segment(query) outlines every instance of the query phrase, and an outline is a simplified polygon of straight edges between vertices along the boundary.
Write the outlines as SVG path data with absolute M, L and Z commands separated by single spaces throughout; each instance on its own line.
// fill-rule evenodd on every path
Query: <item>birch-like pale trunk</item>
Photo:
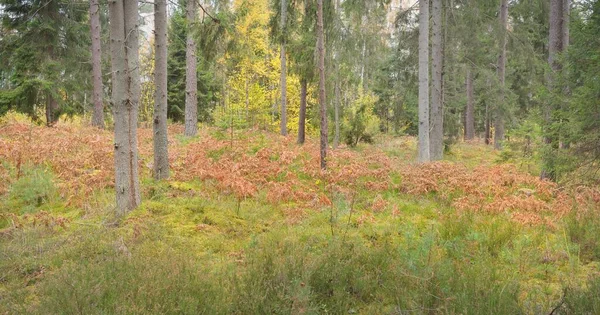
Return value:
M 196 1 L 190 0 L 192 1 L 187 1 L 186 14 L 187 28 L 186 51 L 186 86 L 185 109 L 185 129 L 184 134 L 191 137 L 197 135 L 197 129 L 198 119 L 197 114 L 198 110 L 197 91 L 197 60 L 196 55 L 197 45 L 193 33 L 193 26 L 195 25 L 197 17 L 197 8 Z
M 418 75 L 419 79 L 419 94 L 418 98 L 419 106 L 418 147 L 418 162 L 429 162 L 430 160 L 429 112 L 429 0 L 419 0 L 419 71 Z
M 169 177 L 168 143 L 167 122 L 167 25 L 167 0 L 154 0 L 155 53 L 155 86 L 156 84 L 154 110 L 153 129 L 154 133 L 153 138 L 154 157 L 153 172 L 154 179 L 165 179 Z

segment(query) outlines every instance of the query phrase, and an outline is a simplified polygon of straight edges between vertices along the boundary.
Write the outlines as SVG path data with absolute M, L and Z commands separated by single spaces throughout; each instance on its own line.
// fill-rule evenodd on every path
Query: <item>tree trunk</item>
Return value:
M 281 107 L 280 132 L 282 136 L 287 136 L 287 101 L 286 97 L 287 87 L 286 77 L 287 73 L 286 66 L 286 59 L 285 36 L 285 28 L 287 11 L 287 7 L 286 0 L 281 0 L 281 28 L 282 36 L 280 52 L 281 74 Z
M 301 79 L 300 83 L 301 87 L 300 94 L 300 102 L 299 117 L 298 132 L 298 136 L 297 143 L 302 145 L 305 141 L 305 132 L 306 114 L 307 84 L 307 80 Z
M 505 137 L 504 117 L 505 85 L 506 54 L 508 18 L 508 0 L 501 0 L 500 12 L 499 17 L 501 29 L 500 30 L 500 54 L 498 58 L 497 71 L 498 77 L 500 84 L 500 91 L 495 113 L 495 124 L 494 145 L 495 149 L 500 150 Z
M 320 126 L 320 163 L 321 169 L 325 170 L 327 167 L 326 159 L 327 155 L 328 137 L 328 129 L 325 87 L 325 57 L 324 36 L 323 13 L 323 0 L 317 0 L 317 41 L 318 59 L 319 81 L 319 92 L 320 114 L 321 123 Z
M 156 84 L 155 97 L 153 126 L 154 136 L 154 157 L 153 174 L 155 179 L 165 179 L 169 177 L 168 143 L 167 122 L 167 5 L 166 0 L 154 0 L 154 7 L 155 46 L 155 86 Z
M 114 151 L 115 165 L 115 183 L 117 210 L 117 214 L 121 215 L 137 207 L 140 202 L 140 196 L 138 170 L 137 141 L 137 121 L 140 91 L 138 39 L 138 2 L 133 0 L 109 0 L 110 20 L 110 42 L 112 73 L 112 95 L 114 107 L 115 133 Z
M 555 76 L 561 71 L 561 66 L 557 58 L 563 47 L 563 17 L 564 0 L 550 0 L 549 33 L 549 53 L 548 62 L 551 68 L 551 72 L 547 76 L 548 90 L 552 91 L 555 90 Z M 554 107 L 552 102 L 547 102 L 543 108 L 543 114 L 545 122 L 544 131 L 544 142 L 551 150 L 554 140 L 550 128 L 552 124 L 552 114 Z M 555 179 L 555 174 L 553 164 L 553 153 L 546 153 L 543 159 L 543 168 L 541 174 L 541 178 L 546 179 Z
M 196 1 L 191 0 L 187 2 L 186 14 L 187 24 L 186 61 L 186 88 L 185 111 L 185 135 L 191 137 L 197 135 L 197 125 L 198 121 L 197 114 L 198 110 L 197 91 L 197 64 L 196 53 L 197 47 L 193 32 L 193 26 L 195 25 L 197 13 Z
M 467 98 L 467 102 L 465 120 L 465 140 L 473 140 L 475 136 L 474 119 L 474 96 L 473 81 L 472 72 L 470 67 L 468 67 L 467 70 L 466 86 Z
M 334 108 L 335 128 L 335 132 L 333 146 L 334 149 L 337 149 L 339 145 L 340 137 L 340 84 L 338 79 L 334 83 Z M 336 65 L 336 69 L 337 71 L 337 67 Z
M 58 103 L 51 93 L 47 91 L 46 110 L 46 123 L 47 127 L 53 127 L 56 123 L 58 119 L 57 114 L 56 116 L 58 109 Z
M 420 0 L 419 3 L 419 111 L 418 144 L 418 162 L 430 162 L 429 123 L 429 0 Z
M 94 105 L 91 125 L 100 128 L 104 128 L 104 121 L 103 112 L 104 108 L 103 101 L 103 90 L 101 64 L 101 56 L 100 21 L 100 9 L 99 0 L 90 0 L 90 18 L 91 40 L 92 71 L 93 91 L 92 96 Z
M 441 160 L 443 157 L 443 115 L 442 92 L 442 64 L 443 60 L 442 45 L 442 7 L 441 0 L 432 0 L 432 71 L 431 76 L 432 80 L 431 103 L 430 124 L 430 160 Z
M 571 0 L 563 0 L 562 17 L 562 43 L 561 41 L 562 47 L 562 51 L 566 51 L 570 43 L 570 33 L 569 29 L 570 19 L 570 10 Z
M 562 51 L 566 57 L 570 39 L 569 25 L 570 23 L 570 0 L 563 0 L 563 7 L 562 32 Z M 567 138 L 566 140 L 561 134 L 561 138 L 559 144 L 559 149 L 567 149 L 571 146 Z M 567 98 L 570 93 L 570 89 L 569 85 L 565 84 L 563 92 Z M 561 105 L 563 111 L 568 110 L 566 102 L 562 102 Z M 563 75 L 567 80 L 568 73 L 565 71 L 568 69 L 563 69 Z

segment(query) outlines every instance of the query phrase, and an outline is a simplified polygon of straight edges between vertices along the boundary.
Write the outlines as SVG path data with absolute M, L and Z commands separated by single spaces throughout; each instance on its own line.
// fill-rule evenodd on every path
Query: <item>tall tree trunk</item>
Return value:
M 104 109 L 103 100 L 103 90 L 101 64 L 101 45 L 100 32 L 100 9 L 99 0 L 90 0 L 90 18 L 91 40 L 92 70 L 93 94 L 92 92 L 94 108 L 93 106 L 92 125 L 99 128 L 104 128 L 104 120 L 103 113 Z
M 137 207 L 140 202 L 140 196 L 138 170 L 137 135 L 137 122 L 140 91 L 138 36 L 138 0 L 109 0 L 110 20 L 110 42 L 112 73 L 112 95 L 114 107 L 115 133 L 114 151 L 115 165 L 115 182 L 117 213 L 121 215 Z
M 197 62 L 196 55 L 197 45 L 193 35 L 193 26 L 195 25 L 197 16 L 197 10 L 196 1 L 191 0 L 187 2 L 186 14 L 187 26 L 186 55 L 186 88 L 185 111 L 185 136 L 195 136 L 197 133 L 197 127 L 198 119 L 197 114 L 198 110 L 197 91 Z
M 307 92 L 307 80 L 301 78 L 300 83 L 300 102 L 299 117 L 298 132 L 298 136 L 297 143 L 302 145 L 305 141 L 305 134 L 306 114 Z
M 154 139 L 154 158 L 153 173 L 155 179 L 165 179 L 169 177 L 168 145 L 167 122 L 167 5 L 166 0 L 154 0 L 154 16 L 155 38 L 155 82 L 156 88 L 155 93 L 154 116 L 153 123 Z
M 418 139 L 418 158 L 419 162 L 429 162 L 430 160 L 429 112 L 429 0 L 420 0 L 419 3 L 419 116 Z
M 467 69 L 466 86 L 467 98 L 467 102 L 465 120 L 465 140 L 473 140 L 475 136 L 474 119 L 474 97 L 473 80 L 471 67 L 469 66 Z
M 564 0 L 550 0 L 549 33 L 549 53 L 548 62 L 551 68 L 551 72 L 547 76 L 548 90 L 555 91 L 555 79 L 557 75 L 561 70 L 561 66 L 558 60 L 558 54 L 562 51 L 563 43 L 563 18 Z M 554 140 L 550 130 L 552 123 L 552 113 L 555 105 L 551 102 L 547 102 L 543 108 L 543 114 L 545 122 L 544 131 L 544 142 L 552 151 Z M 543 168 L 541 174 L 541 178 L 548 179 L 555 179 L 555 174 L 553 162 L 553 154 L 548 152 L 544 155 Z
M 101 64 L 101 45 L 100 32 L 101 34 L 100 25 L 100 9 L 99 0 L 90 0 L 90 20 L 91 42 L 92 70 L 93 92 L 92 91 L 93 105 L 92 126 L 100 128 L 104 128 L 104 118 L 103 113 L 104 109 L 103 100 L 103 90 Z
M 431 102 L 430 123 L 430 160 L 441 160 L 443 157 L 443 115 L 442 92 L 442 64 L 443 60 L 442 43 L 442 5 L 441 0 L 432 0 L 432 71 L 431 75 L 432 81 Z
M 334 110 L 335 128 L 335 132 L 333 144 L 333 148 L 336 149 L 338 148 L 340 140 L 340 84 L 338 79 L 334 83 Z M 336 72 L 337 70 L 338 69 L 336 65 Z
M 319 92 L 320 114 L 321 123 L 320 124 L 320 163 L 321 169 L 325 170 L 327 166 L 326 160 L 327 156 L 328 136 L 328 129 L 325 87 L 325 53 L 324 36 L 323 13 L 323 0 L 317 0 L 317 41 L 318 59 L 319 81 Z
M 563 0 L 563 4 L 562 35 L 562 51 L 566 57 L 567 52 L 570 40 L 569 23 L 570 25 L 570 0 Z M 568 149 L 570 146 L 569 140 L 564 138 L 562 134 L 559 144 L 559 149 Z M 567 98 L 570 93 L 570 88 L 566 83 L 563 89 L 563 92 Z M 567 111 L 567 104 L 562 101 L 561 106 L 563 111 Z M 566 79 L 568 75 L 566 69 L 562 69 L 563 75 Z
M 562 30 L 562 51 L 566 51 L 570 43 L 570 33 L 569 29 L 570 21 L 570 10 L 571 0 L 563 0 L 562 17 L 562 26 L 561 24 Z
M 495 149 L 499 150 L 502 149 L 502 143 L 505 137 L 504 115 L 505 87 L 506 52 L 508 24 L 508 0 L 501 0 L 499 19 L 501 28 L 500 31 L 500 54 L 498 58 L 497 69 L 497 73 L 500 84 L 500 91 L 495 113 L 495 124 L 494 145 Z
M 286 0 L 281 0 L 281 29 L 282 35 L 280 52 L 281 74 L 281 108 L 280 131 L 281 135 L 287 136 L 287 101 L 286 97 L 287 89 L 286 74 L 287 76 L 286 63 L 285 33 L 286 25 L 287 5 Z

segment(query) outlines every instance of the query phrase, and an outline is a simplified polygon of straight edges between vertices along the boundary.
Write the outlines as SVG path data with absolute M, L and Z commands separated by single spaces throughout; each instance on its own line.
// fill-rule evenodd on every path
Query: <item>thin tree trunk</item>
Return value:
M 103 100 L 103 90 L 101 64 L 101 55 L 100 22 L 100 9 L 99 0 L 90 0 L 90 19 L 91 41 L 92 71 L 93 91 L 92 96 L 94 105 L 92 119 L 92 125 L 99 128 L 104 128 L 104 120 L 103 113 L 104 109 Z
M 47 127 L 53 127 L 56 123 L 58 119 L 57 114 L 56 116 L 58 109 L 58 103 L 51 93 L 47 91 L 46 96 L 47 94 L 46 107 L 46 123 Z
M 325 57 L 324 36 L 323 13 L 323 0 L 317 0 L 317 41 L 318 59 L 319 81 L 319 97 L 321 122 L 320 127 L 320 163 L 321 169 L 325 170 L 327 167 L 327 162 L 328 130 L 325 87 Z
M 340 85 L 339 80 L 334 81 L 334 108 L 335 128 L 335 132 L 333 144 L 333 148 L 336 149 L 338 148 L 340 139 Z M 337 67 L 336 65 L 336 69 L 337 71 Z
M 442 87 L 442 64 L 443 60 L 442 45 L 442 7 L 441 0 L 432 0 L 432 71 L 431 76 L 432 80 L 430 124 L 430 160 L 441 160 L 443 157 L 443 120 Z
M 114 155 L 115 159 L 115 182 L 117 214 L 121 215 L 137 207 L 140 202 L 140 196 L 138 170 L 137 141 L 137 121 L 140 91 L 138 39 L 138 2 L 134 0 L 109 0 L 110 20 L 110 43 L 113 87 L 112 88 L 114 109 L 115 129 Z
M 495 124 L 494 147 L 498 150 L 502 149 L 502 144 L 505 137 L 504 116 L 505 84 L 506 54 L 508 18 L 508 0 L 501 0 L 500 13 L 499 18 L 501 27 L 500 54 L 498 58 L 497 71 L 500 84 L 500 93 L 495 113 Z
M 570 0 L 563 0 L 563 7 L 562 32 L 562 51 L 566 57 L 570 39 L 569 25 L 570 23 Z M 559 149 L 567 149 L 571 146 L 567 138 L 566 140 L 562 134 L 559 144 Z M 566 83 L 563 89 L 563 92 L 567 98 L 570 93 L 570 88 Z M 562 69 L 564 78 L 568 77 L 567 69 Z M 567 105 L 563 102 L 561 105 L 563 111 L 567 111 Z
M 474 96 L 473 81 L 472 72 L 470 67 L 467 68 L 466 86 L 467 98 L 467 102 L 465 120 L 465 140 L 473 140 L 475 136 L 474 119 Z
M 167 5 L 166 0 L 154 0 L 154 6 L 155 46 L 155 85 L 156 83 L 153 126 L 154 134 L 154 162 L 153 173 L 155 179 L 165 179 L 169 177 L 168 143 L 167 124 Z
M 287 11 L 287 7 L 286 0 L 281 0 L 281 25 L 282 39 L 280 51 L 281 75 L 281 108 L 280 131 L 281 135 L 287 136 L 287 101 L 286 97 L 287 87 L 286 77 L 287 73 L 286 66 L 286 59 L 285 36 L 285 28 Z
M 301 78 L 300 85 L 301 89 L 300 92 L 300 102 L 299 117 L 298 132 L 298 136 L 297 143 L 302 145 L 305 141 L 305 133 L 306 113 L 306 109 L 307 87 L 307 80 Z
M 196 53 L 197 47 L 193 32 L 193 27 L 196 22 L 197 12 L 196 1 L 191 0 L 187 2 L 186 14 L 187 26 L 186 55 L 186 88 L 185 111 L 185 136 L 195 136 L 197 132 L 198 117 L 197 116 L 198 109 L 197 90 L 197 64 Z
M 430 162 L 429 123 L 429 0 L 420 0 L 419 3 L 419 103 L 418 152 L 418 158 L 419 162 Z

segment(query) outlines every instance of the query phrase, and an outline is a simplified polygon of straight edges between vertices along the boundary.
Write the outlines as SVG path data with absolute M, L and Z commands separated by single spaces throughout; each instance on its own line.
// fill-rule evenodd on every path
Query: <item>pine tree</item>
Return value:
M 185 135 L 191 137 L 197 134 L 198 115 L 197 84 L 197 60 L 196 56 L 197 46 L 192 30 L 196 23 L 197 17 L 197 5 L 195 0 L 187 1 L 186 10 L 187 33 L 186 54 L 186 85 L 185 89 L 186 93 L 185 102 Z
M 156 88 L 155 92 L 154 113 L 153 125 L 154 135 L 154 155 L 153 174 L 155 179 L 165 179 L 169 177 L 168 143 L 167 122 L 167 110 L 168 106 L 167 101 L 167 5 L 166 0 L 155 0 L 154 6 L 155 40 L 155 80 Z
M 429 0 L 420 0 L 419 3 L 419 104 L 419 122 L 418 145 L 418 158 L 419 162 L 430 162 L 430 128 L 429 124 L 430 120 L 429 113 Z
M 323 0 L 317 0 L 317 43 L 318 59 L 319 81 L 319 93 L 320 115 L 321 122 L 320 127 L 320 165 L 322 170 L 327 169 L 327 157 L 328 135 L 327 110 L 326 106 L 325 73 L 325 50 L 324 35 L 323 12 Z
M 42 120 L 37 116 L 39 104 L 45 106 L 46 126 L 54 126 L 62 112 L 81 113 L 84 94 L 89 91 L 90 63 L 90 33 L 85 31 L 89 29 L 87 21 L 88 5 L 82 2 L 74 3 L 58 1 L 27 0 L 0 0 L 0 16 L 4 33 L 0 42 L 0 71 L 9 83 L 0 87 L 0 114 L 11 109 L 28 114 L 36 121 Z
M 111 0 L 109 1 L 112 75 L 112 96 L 114 109 L 115 133 L 114 155 L 115 161 L 115 182 L 117 213 L 121 215 L 137 207 L 141 201 L 138 170 L 137 133 L 138 110 L 140 93 L 138 26 L 138 0 Z
M 100 128 L 104 128 L 104 112 L 103 91 L 101 61 L 102 60 L 100 19 L 100 7 L 99 0 L 90 0 L 90 19 L 91 41 L 92 71 L 92 79 L 93 87 L 92 91 L 93 105 L 92 125 Z
M 432 0 L 431 4 L 432 12 L 432 49 L 431 53 L 432 57 L 431 79 L 432 83 L 431 88 L 430 130 L 430 160 L 441 160 L 443 157 L 443 137 L 444 133 L 443 124 L 442 82 L 442 65 L 443 61 L 442 40 L 442 4 L 441 0 Z

